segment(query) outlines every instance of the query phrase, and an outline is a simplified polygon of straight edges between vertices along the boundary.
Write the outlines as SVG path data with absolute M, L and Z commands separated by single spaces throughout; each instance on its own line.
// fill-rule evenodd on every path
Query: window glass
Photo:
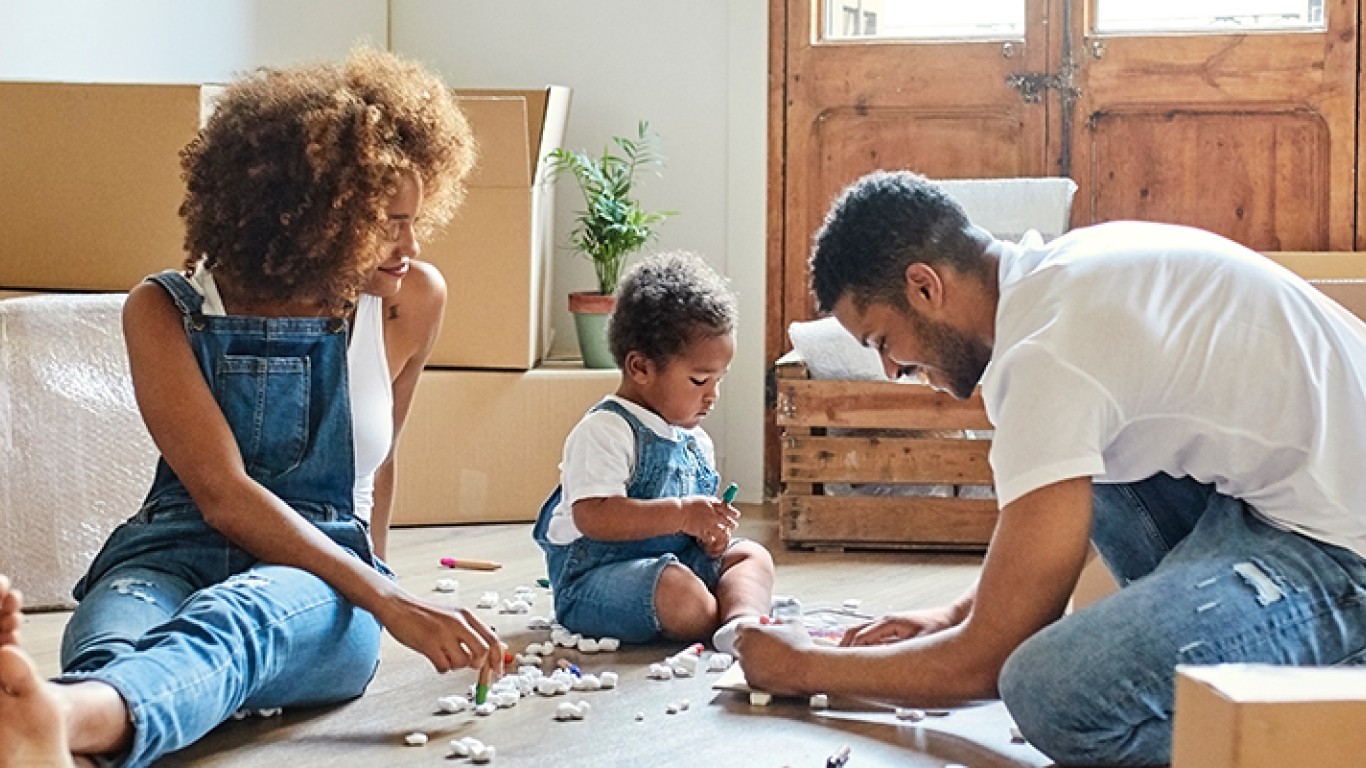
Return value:
M 1172 0 L 1097 0 L 1096 32 L 1103 33 L 1182 32 L 1217 32 L 1271 30 L 1312 30 L 1324 28 L 1324 0 Z
M 824 0 L 824 39 L 833 41 L 867 39 L 1011 39 L 1023 37 L 1025 17 L 1024 0 Z

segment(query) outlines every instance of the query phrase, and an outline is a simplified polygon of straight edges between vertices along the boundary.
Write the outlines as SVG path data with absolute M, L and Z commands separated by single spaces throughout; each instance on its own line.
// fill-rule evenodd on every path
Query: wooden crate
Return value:
M 979 394 L 963 402 L 922 385 L 884 381 L 817 380 L 809 378 L 803 362 L 781 360 L 776 367 L 776 422 L 780 429 L 780 539 L 790 547 L 823 548 L 884 548 L 942 550 L 981 550 L 986 546 L 996 522 L 997 510 L 995 498 L 886 496 L 826 493 L 828 484 L 990 486 L 993 480 L 988 461 L 990 440 L 969 438 L 963 430 L 991 430 Z

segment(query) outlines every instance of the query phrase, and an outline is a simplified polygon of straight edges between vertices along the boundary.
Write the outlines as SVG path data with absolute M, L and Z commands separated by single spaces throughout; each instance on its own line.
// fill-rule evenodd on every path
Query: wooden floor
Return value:
M 609 766 L 783 766 L 820 768 L 841 745 L 851 746 L 849 768 L 873 766 L 941 767 L 954 763 L 980 768 L 1051 765 L 1038 751 L 1009 741 L 1009 720 L 999 702 L 961 708 L 917 724 L 897 721 L 890 710 L 860 702 L 836 700 L 828 711 L 812 711 L 805 700 L 776 700 L 769 707 L 752 707 L 742 694 L 711 689 L 715 673 L 668 681 L 647 680 L 648 666 L 679 650 L 675 644 L 630 647 L 611 654 L 560 653 L 588 672 L 617 671 L 621 684 L 613 691 L 573 692 L 567 697 L 533 697 L 486 717 L 438 714 L 434 705 L 439 696 L 464 693 L 473 681 L 472 671 L 436 675 L 425 660 L 386 637 L 381 667 L 367 694 L 355 702 L 326 710 L 293 711 L 274 718 L 229 722 L 192 747 L 159 763 L 165 766 L 231 766 L 235 768 L 307 768 L 313 766 L 448 766 L 469 761 L 447 759 L 448 741 L 470 734 L 497 748 L 494 766 L 602 767 Z M 741 533 L 769 545 L 778 563 L 777 593 L 798 597 L 807 608 L 839 607 L 846 598 L 858 598 L 869 613 L 937 604 L 956 596 L 976 577 L 981 557 L 969 555 L 787 551 L 776 539 L 776 522 L 767 508 L 747 507 Z M 543 562 L 525 524 L 399 529 L 391 535 L 392 563 L 406 588 L 455 604 L 473 605 L 485 590 L 506 595 L 544 575 Z M 45 674 L 56 673 L 58 641 L 68 613 L 30 615 L 25 631 L 26 643 Z M 548 632 L 527 630 L 527 616 L 479 611 L 517 651 L 548 638 Z M 506 566 L 497 572 L 447 571 L 437 565 L 442 556 L 498 559 Z M 557 703 L 587 700 L 593 709 L 584 721 L 558 722 L 552 719 Z M 436 579 L 452 576 L 461 581 L 458 595 L 434 593 Z M 405 734 L 423 731 L 431 738 L 425 747 L 404 746 Z M 548 593 L 539 588 L 533 615 L 551 611 Z M 679 714 L 665 714 L 669 703 L 690 705 Z M 328 674 L 324 668 L 299 674 Z

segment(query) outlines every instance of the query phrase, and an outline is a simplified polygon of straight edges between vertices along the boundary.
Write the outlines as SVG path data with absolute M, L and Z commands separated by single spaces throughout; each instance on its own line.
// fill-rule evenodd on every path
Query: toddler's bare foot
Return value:
M 24 651 L 14 644 L 0 645 L 0 767 L 64 768 L 75 765 L 67 747 L 62 707 L 52 687 L 41 679 L 32 661 Z

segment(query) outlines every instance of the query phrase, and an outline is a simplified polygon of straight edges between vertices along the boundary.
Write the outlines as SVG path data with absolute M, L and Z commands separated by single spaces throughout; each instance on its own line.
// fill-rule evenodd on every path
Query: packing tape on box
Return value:
M 112 530 L 137 510 L 151 483 L 158 454 L 137 411 L 120 323 L 125 294 L 47 294 L 0 300 L 0 467 L 0 567 L 23 593 L 28 608 L 60 608 L 75 605 L 69 593 Z

